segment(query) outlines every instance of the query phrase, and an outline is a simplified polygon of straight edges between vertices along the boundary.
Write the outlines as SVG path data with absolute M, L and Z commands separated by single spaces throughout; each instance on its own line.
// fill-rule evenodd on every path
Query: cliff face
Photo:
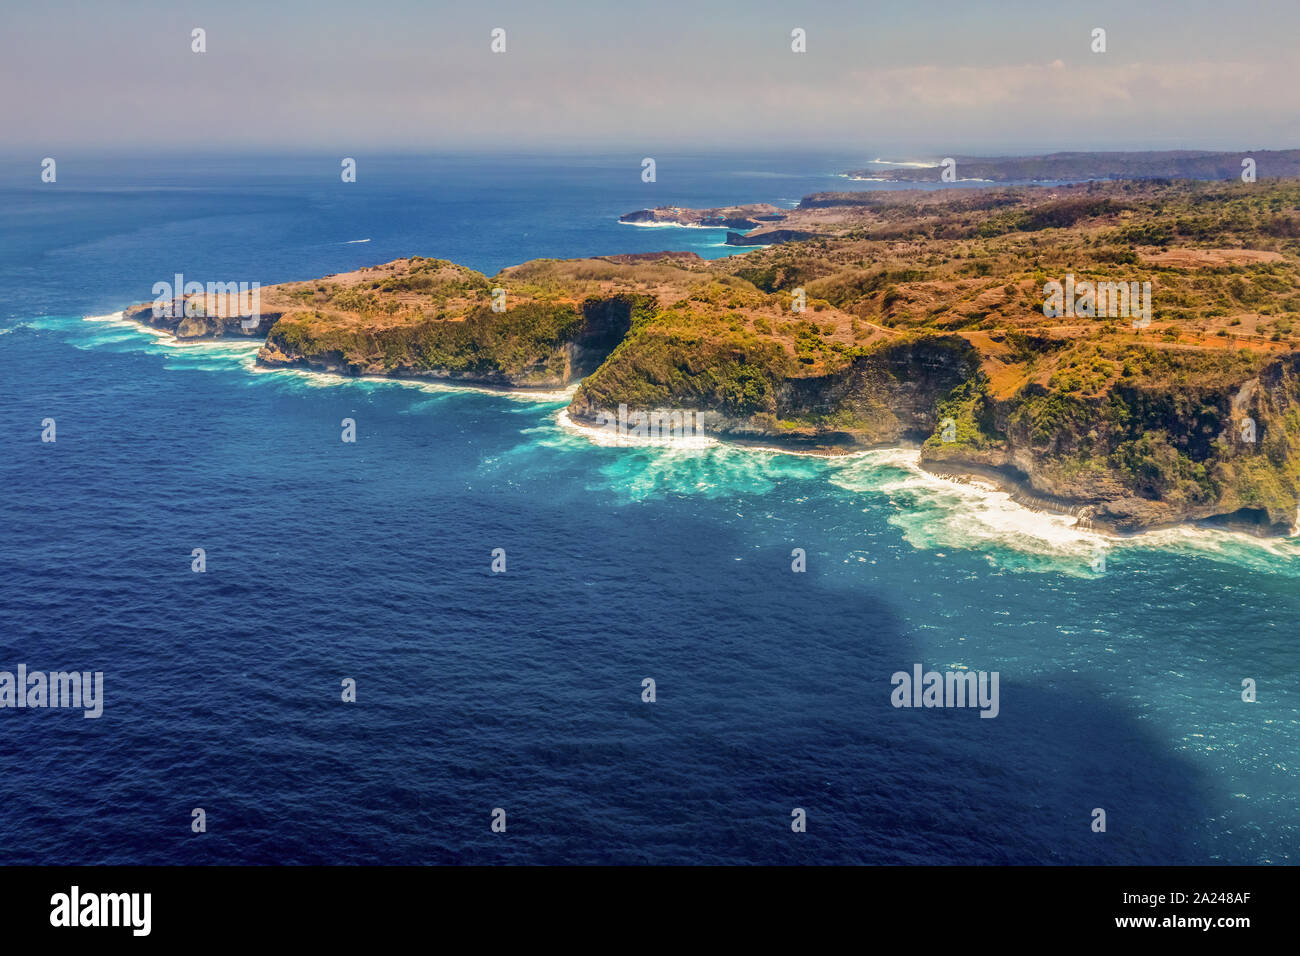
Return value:
M 499 314 L 482 305 L 457 319 L 428 319 L 414 323 L 359 325 L 316 312 L 288 315 L 275 324 L 258 354 L 259 364 L 271 367 L 298 367 L 350 376 L 382 376 L 463 382 L 503 387 L 560 388 L 595 370 L 629 331 L 635 297 L 617 295 L 603 298 L 594 297 L 579 303 L 522 302 Z
M 1005 399 L 991 396 L 982 354 L 962 335 L 922 335 L 884 339 L 857 351 L 834 370 L 804 375 L 799 362 L 784 352 L 685 337 L 651 327 L 631 336 L 577 391 L 568 412 L 576 421 L 591 422 L 623 405 L 636 412 L 663 409 L 703 411 L 706 431 L 726 438 L 781 443 L 839 452 L 910 442 L 922 443 L 921 464 L 939 474 L 980 474 L 1007 486 L 1025 503 L 1078 515 L 1085 525 L 1123 534 L 1188 521 L 1206 521 L 1259 534 L 1287 534 L 1295 523 L 1300 492 L 1300 352 L 1276 358 L 1163 351 L 1134 345 L 1121 355 L 1133 370 L 1090 396 L 1073 396 L 1032 382 Z
M 835 443 L 861 447 L 923 441 L 939 427 L 939 410 L 958 395 L 979 373 L 979 355 L 963 337 L 953 335 L 884 340 L 854 359 L 842 370 L 809 378 L 790 378 L 778 392 L 778 417 L 814 433 L 831 429 L 836 433 Z
M 1032 384 L 1009 399 L 996 400 L 979 390 L 969 402 L 950 408 L 959 424 L 954 441 L 934 435 L 922 446 L 922 464 L 936 472 L 972 471 L 1002 478 L 1022 494 L 1071 510 L 1093 526 L 1116 532 L 1133 532 L 1198 519 L 1256 533 L 1285 534 L 1295 525 L 1300 497 L 1300 354 L 1270 359 L 1241 357 L 1229 364 L 1189 352 L 1158 374 L 1117 381 L 1096 395 L 1073 397 Z
M 726 437 L 791 443 L 830 450 L 848 450 L 923 440 L 937 428 L 937 411 L 979 373 L 979 356 L 959 335 L 900 340 L 885 340 L 840 364 L 839 369 L 805 375 L 800 362 L 780 348 L 722 344 L 677 336 L 652 329 L 635 336 L 618 349 L 603 366 L 580 386 L 568 410 L 574 420 L 594 422 L 599 412 L 613 412 L 621 403 L 641 412 L 664 408 L 705 412 L 706 431 Z

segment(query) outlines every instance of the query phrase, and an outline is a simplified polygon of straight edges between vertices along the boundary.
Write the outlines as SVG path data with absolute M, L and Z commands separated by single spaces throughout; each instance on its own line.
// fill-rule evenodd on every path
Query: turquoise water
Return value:
M 65 710 L 0 710 L 0 860 L 7 862 L 924 862 L 1291 863 L 1297 836 L 1297 542 L 1185 529 L 1115 542 L 1020 508 L 992 490 L 927 477 L 906 449 L 833 460 L 715 444 L 691 448 L 607 447 L 563 420 L 564 395 L 528 396 L 256 370 L 248 345 L 172 345 L 110 316 L 174 272 L 268 282 L 308 277 L 413 253 L 445 256 L 488 271 L 533 256 L 709 247 L 704 231 L 634 229 L 615 220 L 638 205 L 776 201 L 832 187 L 839 157 L 693 157 L 674 185 L 645 202 L 618 160 L 383 160 L 386 178 L 359 199 L 311 176 L 309 161 L 87 166 L 96 180 L 79 187 L 62 159 L 58 194 L 41 193 L 7 165 L 0 225 L 2 460 L 0 467 L 0 669 L 103 670 L 106 704 L 98 721 Z M 1000 713 L 890 707 L 891 675 L 913 667 L 1000 672 Z M 339 442 L 342 418 L 357 420 L 357 444 Z M 192 808 L 206 809 L 208 833 L 190 832 Z M 792 808 L 807 810 L 808 832 L 791 833 Z M 342 678 L 357 680 L 357 703 L 340 701 Z M 45 417 L 57 419 L 57 443 L 39 441 Z M 490 813 L 506 809 L 507 833 L 491 833 Z M 191 572 L 192 548 L 206 549 L 206 573 Z M 806 551 L 807 573 L 791 573 L 792 549 Z M 1242 679 L 1257 681 L 1258 702 L 1241 701 Z M 505 575 L 489 570 L 496 547 L 509 556 Z M 1095 807 L 1107 810 L 1107 832 L 1089 829 Z M 641 701 L 643 678 L 656 680 L 657 701 Z

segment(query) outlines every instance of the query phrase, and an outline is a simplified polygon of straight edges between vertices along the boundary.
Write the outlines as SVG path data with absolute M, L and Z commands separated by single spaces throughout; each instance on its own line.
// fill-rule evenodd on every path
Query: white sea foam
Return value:
M 217 339 L 179 339 L 172 332 L 124 318 L 123 311 L 100 316 L 84 316 L 82 321 L 93 322 L 121 330 L 123 334 L 113 337 L 115 341 L 128 341 L 133 335 L 150 339 L 157 345 L 172 349 L 190 349 L 208 352 L 213 354 L 224 353 L 241 356 L 247 353 L 255 353 L 261 344 L 260 340 L 227 338 Z
M 1269 569 L 1300 577 L 1300 538 L 1261 538 L 1241 533 L 1188 525 L 1123 538 L 1079 526 L 1073 516 L 1039 510 L 1017 503 L 1009 492 L 978 478 L 956 480 L 935 475 L 920 467 L 917 448 L 876 449 L 834 457 L 787 448 L 739 445 L 712 438 L 671 444 L 617 437 L 600 428 L 576 423 L 561 409 L 555 417 L 559 432 L 581 441 L 577 446 L 561 443 L 572 450 L 590 442 L 604 447 L 629 446 L 629 455 L 600 468 L 610 490 L 629 500 L 667 492 L 686 494 L 766 493 L 783 479 L 820 480 L 843 491 L 886 499 L 892 509 L 887 520 L 917 550 L 959 549 L 982 552 L 994 566 L 1016 570 L 1049 571 L 1090 578 L 1106 573 L 1093 566 L 1099 554 L 1111 563 L 1111 574 L 1126 562 L 1139 560 L 1144 550 L 1176 551 L 1190 556 Z
M 1001 548 L 1071 563 L 1082 574 L 1091 572 L 1091 559 L 1098 552 L 1114 548 L 1117 539 L 1078 526 L 1072 516 L 1038 511 L 1014 502 L 1011 494 L 988 482 L 977 480 L 952 480 L 929 473 L 920 467 L 918 449 L 889 449 L 871 452 L 849 463 L 833 463 L 829 482 L 845 490 L 886 495 L 896 507 L 889 520 L 912 546 L 919 549 L 958 548 L 981 550 L 993 557 Z
M 1009 493 L 981 479 L 951 480 L 922 470 L 917 449 L 895 448 L 864 451 L 836 457 L 789 448 L 734 444 L 709 436 L 641 440 L 573 421 L 562 407 L 543 427 L 526 430 L 535 442 L 576 451 L 589 444 L 629 447 L 629 457 L 599 468 L 608 485 L 630 500 L 670 491 L 715 496 L 739 492 L 766 493 L 784 479 L 822 480 L 847 492 L 887 498 L 894 510 L 887 520 L 917 549 L 960 548 L 983 551 L 994 565 L 1092 576 L 1091 561 L 1100 551 L 1120 559 L 1144 549 L 1157 549 L 1300 577 L 1300 536 L 1262 538 L 1239 532 L 1187 525 L 1121 538 L 1078 527 L 1073 517 L 1035 510 L 1015 502 Z M 380 377 L 349 377 L 303 369 L 257 367 L 257 339 L 178 341 L 171 334 L 126 319 L 118 312 L 83 319 L 115 332 L 94 335 L 91 346 L 116 344 L 143 336 L 151 340 L 146 347 L 185 360 L 184 368 L 241 368 L 253 374 L 290 377 L 312 387 L 404 387 L 435 394 L 480 393 L 534 404 L 568 404 L 578 386 L 546 391 L 492 389 L 473 385 Z
M 309 387 L 328 388 L 350 385 L 371 387 L 384 386 L 395 386 L 436 394 L 474 393 L 492 395 L 517 401 L 548 404 L 570 401 L 578 386 L 577 382 L 562 389 L 540 390 L 494 388 L 461 383 L 446 383 L 426 380 L 380 376 L 348 376 L 302 368 L 273 368 L 255 365 L 250 370 L 255 374 L 296 378 Z
M 877 157 L 871 161 L 868 165 L 878 165 L 896 167 L 923 168 L 930 168 L 939 166 L 938 161 L 886 161 Z
M 889 520 L 918 549 L 961 548 L 983 550 L 993 563 L 1035 569 L 1063 571 L 1081 576 L 1094 576 L 1093 561 L 1098 554 L 1113 556 L 1107 560 L 1134 558 L 1143 550 L 1158 549 L 1237 564 L 1255 564 L 1300 577 L 1300 537 L 1262 538 L 1248 534 L 1187 524 L 1122 538 L 1078 526 L 1075 517 L 1032 509 L 1013 500 L 1010 493 L 980 479 L 958 481 L 931 474 L 919 466 L 919 450 L 891 449 L 869 452 L 851 463 L 834 462 L 831 483 L 847 490 L 888 495 L 897 508 Z M 1036 563 L 1017 560 L 1014 556 L 1045 559 Z
M 121 329 L 121 334 L 106 340 L 97 337 L 93 344 L 128 341 L 135 337 L 152 339 L 151 346 L 161 346 L 167 354 L 189 353 L 191 359 L 218 359 L 217 364 L 202 366 L 209 368 L 236 365 L 253 374 L 289 377 L 309 386 L 325 388 L 359 384 L 369 387 L 381 385 L 405 387 L 431 393 L 473 392 L 496 395 L 516 401 L 550 404 L 570 401 L 577 387 L 577 383 L 562 389 L 535 390 L 523 389 L 501 389 L 465 384 L 371 376 L 354 377 L 297 368 L 269 368 L 256 365 L 256 355 L 262 344 L 261 338 L 178 339 L 170 332 L 123 318 L 123 312 L 100 316 L 84 316 L 83 320 Z
M 729 227 L 721 226 L 708 226 L 697 224 L 691 224 L 668 221 L 634 222 L 619 220 L 621 224 L 629 225 L 647 228 L 672 228 L 695 229 L 723 229 Z
M 448 394 L 462 392 L 496 395 L 519 402 L 532 402 L 544 405 L 570 401 L 577 389 L 577 382 L 562 389 L 496 389 L 485 386 L 381 376 L 346 376 L 304 368 L 266 368 L 257 363 L 257 351 L 261 346 L 261 338 L 214 338 L 180 339 L 169 332 L 123 318 L 123 312 L 110 312 L 109 315 L 83 316 L 83 320 L 121 330 L 109 337 L 97 336 L 90 343 L 91 347 L 148 338 L 148 350 L 159 346 L 163 355 L 188 355 L 187 364 L 191 367 L 219 369 L 236 365 L 253 374 L 292 378 L 313 388 L 337 388 L 344 385 L 399 386 L 428 393 Z
M 663 436 L 655 437 L 621 434 L 615 429 L 575 422 L 569 415 L 566 409 L 562 409 L 557 413 L 556 420 L 561 428 L 575 434 L 581 435 L 596 445 L 607 447 L 640 447 L 667 448 L 679 450 L 704 449 L 720 445 L 718 439 L 705 435 Z
M 594 459 L 594 467 L 587 467 L 588 489 L 612 501 L 628 504 L 672 493 L 713 499 L 742 493 L 762 495 L 774 490 L 780 480 L 817 478 L 818 466 L 801 458 L 780 454 L 759 453 L 711 438 L 657 443 L 628 439 L 619 454 Z M 528 468 L 534 472 L 541 466 L 535 452 L 539 447 L 566 455 L 589 455 L 593 444 L 611 448 L 618 444 L 616 436 L 606 435 L 603 430 L 575 423 L 559 411 L 537 427 L 523 430 L 528 440 L 489 467 L 513 467 L 516 456 L 526 458 Z

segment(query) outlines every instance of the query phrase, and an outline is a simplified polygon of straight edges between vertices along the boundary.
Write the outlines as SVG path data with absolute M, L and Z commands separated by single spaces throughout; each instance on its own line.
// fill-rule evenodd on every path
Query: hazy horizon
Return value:
M 866 9 L 851 3 L 718 2 L 704 6 L 676 1 L 616 8 L 585 2 L 543 7 L 513 2 L 464 7 L 404 1 L 381 5 L 209 3 L 107 3 L 92 8 L 65 1 L 7 10 L 8 28 L 0 45 L 0 118 L 5 152 L 76 148 L 89 151 L 251 152 L 582 151 L 861 151 L 863 159 L 1123 149 L 1286 149 L 1300 144 L 1300 93 L 1291 81 L 1289 40 L 1300 26 L 1300 5 L 1273 0 L 1231 7 L 1197 0 L 1143 6 L 1104 0 L 1079 11 L 1044 10 L 1025 0 L 988 4 L 936 2 L 917 8 Z M 807 53 L 791 52 L 792 29 L 806 30 Z M 191 30 L 206 30 L 206 53 L 191 52 Z M 1090 50 L 1095 27 L 1106 29 L 1106 53 Z M 506 52 L 491 52 L 492 29 L 505 29 Z

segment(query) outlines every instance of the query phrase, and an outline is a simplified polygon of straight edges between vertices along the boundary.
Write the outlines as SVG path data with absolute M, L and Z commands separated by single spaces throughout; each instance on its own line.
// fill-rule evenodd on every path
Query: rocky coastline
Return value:
M 206 299 L 156 314 L 150 303 L 126 309 L 124 317 L 187 339 L 261 338 L 260 366 L 508 389 L 556 390 L 577 384 L 568 411 L 574 422 L 592 424 L 601 411 L 620 407 L 705 412 L 705 433 L 726 441 L 825 455 L 919 444 L 921 467 L 937 475 L 991 481 L 1030 507 L 1072 515 L 1082 527 L 1122 535 L 1194 521 L 1270 536 L 1292 533 L 1300 500 L 1300 337 L 1299 298 L 1289 292 L 1300 282 L 1300 218 L 1252 221 L 1235 212 L 1184 241 L 1160 231 L 1168 221 L 1191 222 L 1189 211 L 1267 201 L 1274 209 L 1300 203 L 1300 183 L 1277 183 L 1248 193 L 1200 184 L 1092 184 L 1082 187 L 993 189 L 974 194 L 818 194 L 775 223 L 755 219 L 776 209 L 760 205 L 711 210 L 639 211 L 692 224 L 739 216 L 759 226 L 743 240 L 769 236 L 764 248 L 719 261 L 671 252 L 523 263 L 489 277 L 450 262 L 416 256 L 321 279 L 265 286 L 255 324 Z M 1128 328 L 1104 313 L 1048 322 L 1037 301 L 1043 277 L 1073 271 L 1104 276 L 1135 269 L 1155 275 L 1158 302 L 1212 302 L 1201 310 L 1173 306 L 1148 326 Z

